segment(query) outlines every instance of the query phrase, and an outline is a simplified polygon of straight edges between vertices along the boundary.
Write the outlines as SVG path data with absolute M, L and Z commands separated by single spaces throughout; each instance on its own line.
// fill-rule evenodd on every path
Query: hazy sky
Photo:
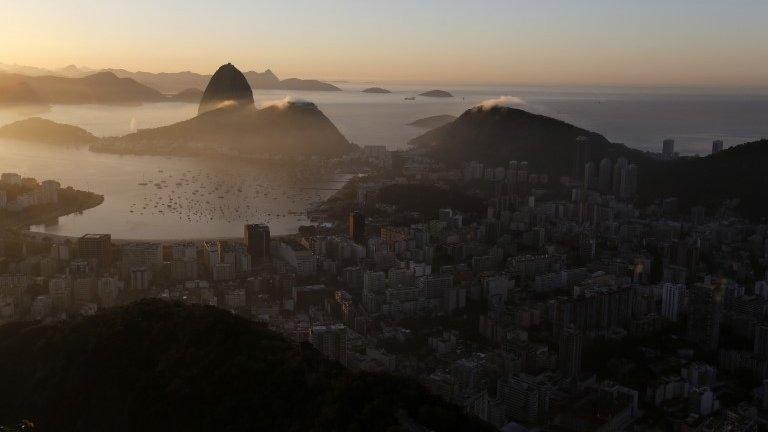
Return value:
M 272 68 L 279 76 L 305 78 L 537 84 L 609 84 L 725 86 L 768 86 L 768 0 L 497 0 L 412 0 L 352 1 L 340 0 L 204 1 L 122 0 L 0 0 L 0 62 L 56 68 L 72 63 L 93 67 L 121 67 L 131 70 L 212 72 L 219 64 L 231 61 L 243 70 Z

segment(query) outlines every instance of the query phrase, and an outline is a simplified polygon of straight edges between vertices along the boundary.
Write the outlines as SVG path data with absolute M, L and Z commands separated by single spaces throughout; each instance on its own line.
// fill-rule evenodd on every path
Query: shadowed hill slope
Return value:
M 704 157 L 685 159 L 649 167 L 644 174 L 641 170 L 640 193 L 645 196 L 655 196 L 678 197 L 683 208 L 701 205 L 710 208 L 718 207 L 726 200 L 738 200 L 733 203 L 737 213 L 755 219 L 765 219 L 768 215 L 768 174 L 765 170 L 768 166 L 768 139 L 735 146 L 715 154 Z
M 126 307 L 107 311 L 88 318 L 55 325 L 16 322 L 0 328 L 0 424 L 11 424 L 23 419 L 34 420 L 39 430 L 120 431 L 391 431 L 402 430 L 399 425 L 412 422 L 434 431 L 474 431 L 493 430 L 481 422 L 465 417 L 459 408 L 443 402 L 410 380 L 367 373 L 355 373 L 324 359 L 309 345 L 297 346 L 276 334 L 259 328 L 253 323 L 214 307 L 188 306 L 156 300 L 145 300 Z
M 299 156 L 337 157 L 356 150 L 357 146 L 347 141 L 334 125 L 313 103 L 286 103 L 257 110 L 253 105 L 244 107 L 235 106 L 222 108 L 207 112 L 185 121 L 162 127 L 142 130 L 119 138 L 105 139 L 91 148 L 96 151 L 142 154 L 201 154 L 219 151 L 224 153 L 257 156 L 272 154 Z
M 647 162 L 650 158 L 643 153 L 609 141 L 601 135 L 575 126 L 559 120 L 513 108 L 495 107 L 490 109 L 474 108 L 466 111 L 454 121 L 429 131 L 410 141 L 411 145 L 424 150 L 429 156 L 453 166 L 458 166 L 469 160 L 478 160 L 484 163 L 505 164 L 507 160 L 526 160 L 538 171 L 554 175 L 571 174 L 576 154 L 576 139 L 583 136 L 589 139 L 590 159 L 598 161 L 604 157 L 614 158 L 623 156 L 636 163 Z

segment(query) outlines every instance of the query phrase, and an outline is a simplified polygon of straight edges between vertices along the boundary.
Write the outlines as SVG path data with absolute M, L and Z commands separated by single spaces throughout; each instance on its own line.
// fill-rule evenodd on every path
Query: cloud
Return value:
M 298 99 L 291 96 L 287 96 L 282 99 L 273 100 L 267 101 L 260 103 L 259 108 L 261 109 L 269 107 L 276 107 L 280 109 L 284 109 L 291 105 L 315 105 L 311 102 L 303 99 Z
M 237 106 L 240 104 L 237 101 L 233 100 L 227 100 L 219 103 L 214 109 L 227 108 Z
M 477 105 L 476 109 L 477 108 L 481 110 L 489 110 L 495 108 L 502 107 L 507 108 L 527 104 L 524 100 L 518 97 L 510 96 L 500 96 L 499 98 L 486 100 Z

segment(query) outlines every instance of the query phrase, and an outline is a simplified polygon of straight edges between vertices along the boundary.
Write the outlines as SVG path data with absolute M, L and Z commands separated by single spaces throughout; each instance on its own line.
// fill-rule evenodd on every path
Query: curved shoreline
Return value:
M 80 213 L 90 209 L 96 207 L 104 202 L 105 197 L 91 192 L 81 191 L 76 191 L 82 193 L 86 193 L 90 195 L 86 204 L 79 206 L 70 206 L 58 207 L 48 212 L 30 217 L 24 216 L 24 221 L 13 221 L 5 226 L 6 228 L 17 229 L 28 231 L 31 225 L 35 225 L 43 223 L 48 220 L 65 216 L 76 213 Z

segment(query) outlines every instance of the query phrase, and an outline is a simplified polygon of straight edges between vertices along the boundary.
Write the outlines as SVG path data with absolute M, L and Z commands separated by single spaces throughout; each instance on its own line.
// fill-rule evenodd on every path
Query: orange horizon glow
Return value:
M 71 64 L 93 68 L 121 68 L 133 71 L 162 72 L 191 71 L 210 74 L 222 63 L 231 62 L 244 71 L 272 69 L 281 79 L 289 77 L 384 82 L 433 82 L 479 84 L 768 87 L 768 59 L 761 50 L 768 31 L 759 21 L 768 14 L 768 3 L 744 0 L 721 4 L 715 1 L 648 2 L 619 5 L 601 0 L 578 2 L 553 1 L 541 6 L 522 1 L 485 1 L 474 3 L 423 1 L 416 5 L 400 1 L 377 4 L 339 0 L 325 2 L 291 1 L 281 3 L 232 1 L 214 5 L 203 1 L 139 1 L 128 4 L 75 0 L 68 2 L 12 2 L 2 6 L 5 38 L 0 47 L 0 62 L 56 69 Z

